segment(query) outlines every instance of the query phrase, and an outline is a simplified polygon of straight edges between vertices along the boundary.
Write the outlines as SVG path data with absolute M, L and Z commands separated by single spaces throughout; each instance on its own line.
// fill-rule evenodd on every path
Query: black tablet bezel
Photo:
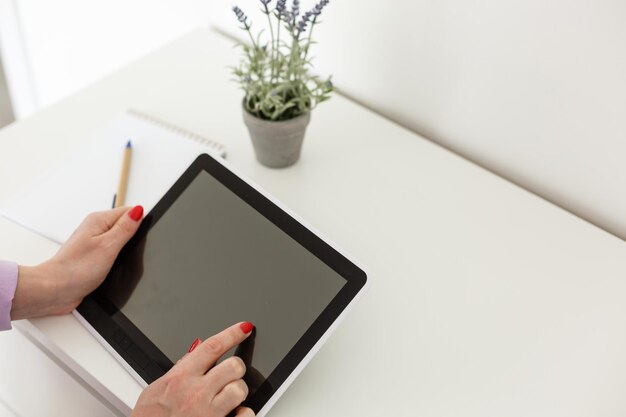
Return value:
M 135 236 L 127 243 L 114 264 L 112 270 L 119 267 L 127 252 L 140 242 L 201 171 L 205 171 L 212 176 L 344 278 L 347 282 L 292 348 L 260 387 L 244 403 L 258 413 L 300 363 L 319 340 L 365 285 L 367 280 L 365 272 L 256 189 L 231 171 L 211 156 L 202 153 L 190 166 L 144 219 Z M 129 320 L 98 289 L 83 300 L 77 310 L 83 317 L 100 335 L 148 384 L 159 378 L 173 366 L 172 362 Z

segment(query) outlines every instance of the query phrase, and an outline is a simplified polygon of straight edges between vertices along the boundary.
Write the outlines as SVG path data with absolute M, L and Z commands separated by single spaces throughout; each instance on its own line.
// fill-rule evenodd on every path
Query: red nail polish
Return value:
M 198 338 L 196 338 L 190 347 L 188 351 L 189 353 L 193 351 L 199 344 L 202 341 Z
M 252 323 L 248 322 L 244 322 L 240 324 L 240 326 L 241 330 L 246 334 L 252 331 L 254 327 L 254 326 Z
M 141 205 L 138 205 L 134 207 L 129 211 L 129 217 L 135 221 L 139 221 L 142 218 L 144 209 Z

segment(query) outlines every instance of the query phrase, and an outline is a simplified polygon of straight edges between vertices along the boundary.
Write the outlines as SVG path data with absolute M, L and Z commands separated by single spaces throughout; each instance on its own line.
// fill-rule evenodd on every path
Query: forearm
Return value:
M 11 319 L 14 320 L 24 319 L 35 315 L 36 311 L 41 308 L 40 294 L 45 286 L 45 281 L 38 267 L 32 267 L 19 265 L 18 270 L 18 276 L 17 285 L 11 311 Z
M 34 267 L 19 265 L 17 285 L 11 311 L 11 319 L 14 320 L 66 313 L 67 308 L 60 307 L 58 290 L 55 286 L 57 282 L 49 265 L 50 261 Z

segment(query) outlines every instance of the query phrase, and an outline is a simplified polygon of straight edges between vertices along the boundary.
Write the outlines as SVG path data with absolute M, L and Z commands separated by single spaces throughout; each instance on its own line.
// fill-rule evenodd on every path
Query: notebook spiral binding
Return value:
M 134 109 L 128 109 L 127 112 L 135 116 L 174 132 L 184 137 L 206 145 L 221 155 L 222 157 L 226 157 L 226 150 L 224 145 L 189 131 L 163 121 L 147 114 Z

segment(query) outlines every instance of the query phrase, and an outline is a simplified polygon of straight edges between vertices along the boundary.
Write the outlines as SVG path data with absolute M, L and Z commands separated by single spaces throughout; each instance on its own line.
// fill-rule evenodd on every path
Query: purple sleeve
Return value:
M 10 314 L 12 305 L 12 301 L 16 290 L 18 274 L 18 268 L 17 264 L 8 262 L 0 261 L 0 331 L 4 330 L 8 330 L 12 328 Z

